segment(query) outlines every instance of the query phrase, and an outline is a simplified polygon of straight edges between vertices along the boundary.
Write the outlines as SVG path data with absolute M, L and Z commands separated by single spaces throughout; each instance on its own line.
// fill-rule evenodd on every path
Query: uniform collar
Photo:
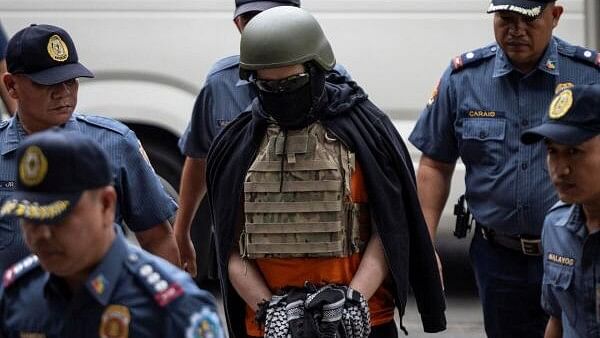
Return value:
M 558 45 L 556 39 L 552 37 L 543 57 L 540 60 L 536 68 L 540 70 L 555 76 L 559 75 L 558 52 Z M 493 76 L 495 78 L 507 75 L 515 69 L 502 49 L 503 48 L 497 48 Z
M 107 305 L 115 288 L 120 275 L 124 267 L 124 262 L 128 255 L 128 248 L 125 239 L 121 233 L 115 229 L 116 236 L 110 248 L 94 271 L 90 275 L 86 283 L 86 287 L 91 296 L 104 306 Z
M 250 84 L 250 82 L 246 80 L 241 79 L 237 81 L 236 86 L 236 87 L 245 86 Z
M 583 211 L 582 206 L 578 204 L 571 204 L 568 208 L 555 223 L 556 226 L 564 227 L 565 228 L 579 237 L 584 238 L 587 234 L 587 229 L 585 226 L 585 219 Z
M 24 128 L 18 117 L 18 112 L 9 121 L 9 125 L 6 127 L 7 131 L 7 136 L 4 142 L 0 145 L 0 155 L 4 156 L 5 155 L 17 149 L 19 145 L 27 135 L 27 133 Z M 76 123 L 75 112 L 66 123 L 64 127 L 69 130 L 79 130 L 79 129 Z
M 0 154 L 3 156 L 15 150 L 23 139 L 27 136 L 27 134 L 23 127 L 18 118 L 18 113 L 9 120 L 9 125 L 6 127 L 7 131 L 7 136 L 0 146 Z

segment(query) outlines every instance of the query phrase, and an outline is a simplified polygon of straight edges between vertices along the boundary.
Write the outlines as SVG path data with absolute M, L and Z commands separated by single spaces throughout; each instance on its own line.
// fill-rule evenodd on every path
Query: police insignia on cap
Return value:
M 102 316 L 99 334 L 100 338 L 127 338 L 129 331 L 129 324 L 131 320 L 130 310 L 126 307 L 121 305 L 109 305 L 104 312 Z
M 565 89 L 556 96 L 551 103 L 549 110 L 549 117 L 552 119 L 559 119 L 566 115 L 573 103 L 573 95 L 571 89 Z
M 186 330 L 186 338 L 224 338 L 224 335 L 221 329 L 219 318 L 215 312 L 211 311 L 207 308 L 204 308 L 201 312 L 193 314 L 190 318 L 190 324 Z
M 59 36 L 55 34 L 50 37 L 47 46 L 47 50 L 50 57 L 54 60 L 59 62 L 63 62 L 67 60 L 69 55 L 69 52 L 67 47 L 63 40 Z
M 47 173 L 48 167 L 47 159 L 40 148 L 36 146 L 29 146 L 26 150 L 19 164 L 19 175 L 22 183 L 28 186 L 34 186 L 40 184 L 44 179 Z

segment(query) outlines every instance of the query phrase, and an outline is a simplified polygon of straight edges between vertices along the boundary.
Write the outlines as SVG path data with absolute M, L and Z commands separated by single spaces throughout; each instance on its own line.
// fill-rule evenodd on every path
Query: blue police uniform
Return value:
M 580 205 L 572 205 L 559 202 L 551 209 L 546 218 L 542 235 L 542 240 L 544 251 L 544 274 L 542 292 L 542 306 L 550 315 L 562 320 L 563 338 L 581 338 L 600 337 L 600 231 L 590 234 L 585 225 L 585 216 Z
M 553 36 L 535 71 L 525 75 L 516 71 L 501 48 L 494 44 L 458 56 L 444 73 L 436 90 L 420 117 L 409 139 L 424 154 L 437 161 L 452 163 L 460 157 L 466 168 L 466 198 L 477 225 L 470 252 L 483 305 L 486 330 L 490 337 L 505 330 L 516 336 L 520 334 L 527 335 L 532 331 L 521 331 L 523 327 L 530 327 L 539 335 L 543 334 L 545 318 L 538 304 L 542 274 L 542 262 L 538 257 L 523 254 L 539 253 L 538 242 L 545 213 L 557 199 L 545 166 L 545 152 L 543 144 L 522 145 L 519 138 L 523 130 L 541 124 L 555 91 L 578 84 L 600 82 L 597 52 L 571 45 Z M 497 246 L 487 240 L 491 238 L 482 234 L 482 226 L 487 234 L 494 234 Z M 500 244 L 514 241 L 516 245 L 509 249 Z M 534 312 L 535 321 L 528 321 Z
M 74 295 L 70 293 L 63 280 L 44 271 L 40 266 L 36 256 L 29 256 L 5 272 L 0 293 L 0 336 L 8 338 L 15 337 L 46 337 L 50 338 L 87 337 L 210 337 L 219 338 L 224 337 L 213 297 L 208 293 L 197 288 L 189 276 L 169 263 L 127 243 L 123 235 L 117 235 L 109 250 L 88 278 L 82 289 Z
M 100 144 L 110 157 L 118 199 L 115 218 L 116 223 L 126 222 L 128 227 L 135 232 L 149 229 L 154 225 L 163 222 L 173 216 L 178 207 L 171 197 L 167 195 L 149 163 L 144 157 L 143 150 L 134 132 L 118 121 L 102 117 L 82 115 L 75 113 L 64 126 L 64 130 L 74 130 L 89 136 Z M 14 117 L 0 124 L 0 202 L 4 201 L 9 194 L 15 189 L 16 173 L 16 149 L 27 135 L 18 118 Z M 18 223 L 15 219 L 0 220 L 0 272 L 29 254 L 21 234 Z
M 241 80 L 239 76 L 239 54 L 222 59 L 215 63 L 209 72 L 204 86 L 197 98 L 194 106 L 191 120 L 179 142 L 179 147 L 183 155 L 194 158 L 206 158 L 208 151 L 213 140 L 226 125 L 249 107 L 256 95 L 255 91 L 248 81 Z M 340 74 L 350 79 L 349 75 L 342 65 L 336 65 L 334 69 Z

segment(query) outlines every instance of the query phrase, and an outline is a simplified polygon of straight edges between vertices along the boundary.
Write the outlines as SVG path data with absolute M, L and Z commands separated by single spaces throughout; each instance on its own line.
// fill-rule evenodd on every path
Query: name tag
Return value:
M 11 191 L 15 190 L 16 186 L 16 182 L 14 181 L 0 181 L 0 191 Z
M 575 265 L 575 261 L 573 258 L 561 256 L 557 254 L 553 253 L 548 253 L 548 255 L 547 260 L 554 263 L 561 265 L 568 266 L 573 266 Z

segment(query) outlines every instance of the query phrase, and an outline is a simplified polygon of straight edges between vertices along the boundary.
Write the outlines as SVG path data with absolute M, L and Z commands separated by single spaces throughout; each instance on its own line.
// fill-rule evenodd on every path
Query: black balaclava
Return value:
M 305 66 L 310 76 L 310 81 L 304 86 L 292 92 L 277 93 L 273 93 L 257 90 L 259 99 L 263 109 L 266 113 L 276 121 L 278 125 L 284 129 L 300 129 L 309 125 L 318 119 L 318 110 L 325 92 L 325 72 L 320 67 L 308 62 Z

